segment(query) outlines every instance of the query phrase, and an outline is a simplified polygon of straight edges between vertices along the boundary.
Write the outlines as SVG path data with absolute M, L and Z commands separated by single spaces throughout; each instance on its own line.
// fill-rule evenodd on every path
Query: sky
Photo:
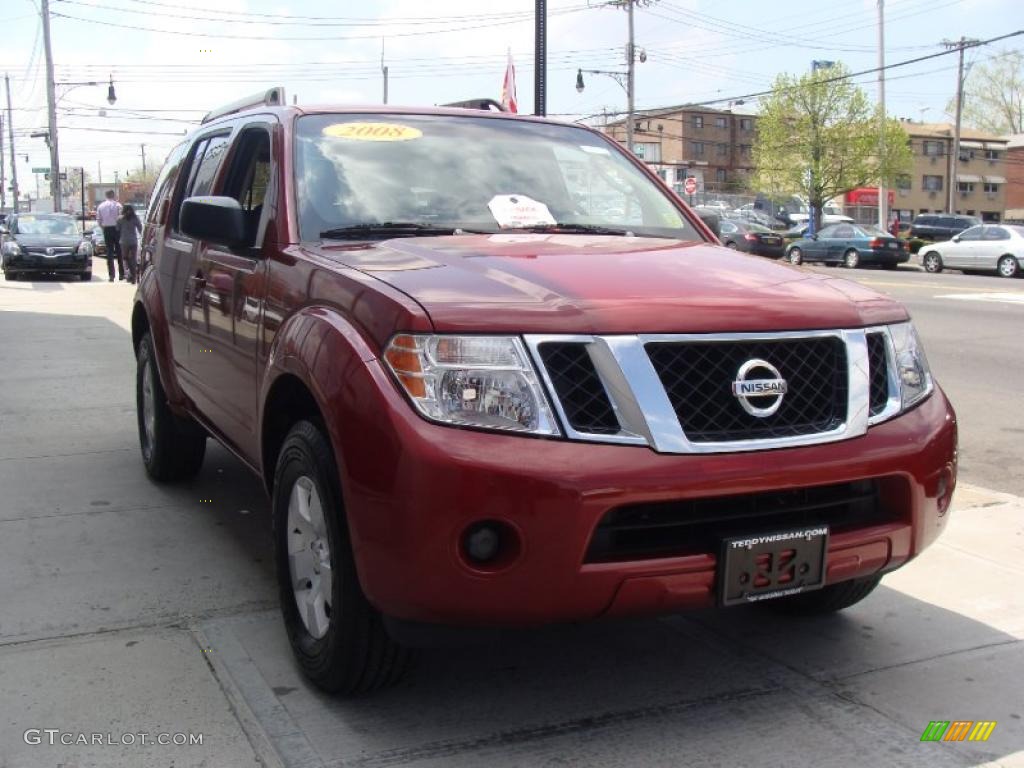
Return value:
M 478 97 L 499 98 L 509 50 L 516 68 L 520 112 L 533 112 L 534 1 L 412 0 L 224 0 L 204 5 L 200 0 L 51 0 L 51 36 L 57 87 L 61 166 L 84 167 L 94 180 L 125 179 L 142 165 L 143 144 L 148 168 L 153 168 L 207 110 L 272 86 L 284 85 L 288 100 L 304 104 L 378 104 L 382 99 L 381 59 L 389 68 L 389 104 L 428 105 Z M 777 74 L 807 72 L 813 60 L 840 61 L 854 72 L 878 66 L 877 0 L 775 0 L 657 0 L 640 3 L 635 12 L 636 46 L 647 54 L 636 70 L 636 108 L 719 100 L 718 107 L 742 98 L 735 111 L 757 113 L 758 101 L 748 95 L 768 90 Z M 585 73 L 584 93 L 576 93 L 576 70 L 623 71 L 628 18 L 624 9 L 599 0 L 548 0 L 548 113 L 567 120 L 625 110 L 625 92 L 613 76 Z M 885 59 L 887 64 L 942 51 L 942 40 L 964 36 L 983 40 L 1024 28 L 1024 7 L 1019 0 L 885 0 Z M 35 181 L 30 168 L 50 165 L 45 143 L 29 134 L 46 128 L 46 86 L 38 0 L 0 0 L 0 28 L 4 29 L 0 73 L 9 73 L 20 187 L 34 195 Z M 890 116 L 943 123 L 956 84 L 956 54 L 887 71 L 886 98 Z M 1024 35 L 967 51 L 969 66 L 1024 46 Z M 877 74 L 855 78 L 875 98 Z M 106 103 L 107 84 L 112 77 L 118 101 L 112 108 Z M 6 123 L 3 149 L 10 164 Z

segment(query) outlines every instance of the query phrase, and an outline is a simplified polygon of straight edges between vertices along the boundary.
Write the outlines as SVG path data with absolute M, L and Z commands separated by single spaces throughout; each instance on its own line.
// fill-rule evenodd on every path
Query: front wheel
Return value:
M 943 267 L 942 261 L 940 255 L 935 252 L 927 252 L 922 258 L 922 263 L 926 272 L 931 273 L 938 273 L 942 271 Z
M 143 462 L 149 477 L 161 483 L 187 479 L 197 474 L 204 460 L 207 434 L 197 423 L 177 417 L 170 409 L 157 366 L 151 335 L 147 332 L 140 341 L 137 363 L 136 390 L 138 428 Z
M 845 252 L 843 259 L 844 266 L 849 269 L 854 269 L 858 267 L 860 263 L 859 253 L 854 249 L 850 249 Z
M 737 249 L 737 245 L 734 241 L 729 241 L 725 244 L 727 248 L 729 248 L 735 250 Z
M 765 604 L 780 612 L 795 615 L 818 615 L 832 613 L 849 607 L 866 598 L 880 584 L 881 576 L 861 578 L 826 586 L 817 590 L 769 601 Z
M 399 645 L 387 634 L 381 614 L 370 605 L 360 586 L 344 515 L 336 466 L 330 445 L 318 426 L 302 420 L 290 430 L 277 459 L 273 488 L 273 520 L 280 598 L 285 626 L 295 657 L 307 677 L 318 687 L 332 693 L 366 693 L 397 681 L 408 667 L 409 651 Z
M 803 263 L 803 257 L 801 249 L 797 247 L 792 247 L 787 255 L 789 262 L 794 265 L 799 265 Z
M 1005 255 L 999 259 L 997 266 L 997 271 L 1000 276 L 1006 278 L 1013 278 L 1019 273 L 1019 266 L 1016 258 L 1009 255 Z
M 10 281 L 16 281 L 19 279 L 19 275 L 17 272 L 5 270 L 4 272 L 5 280 Z

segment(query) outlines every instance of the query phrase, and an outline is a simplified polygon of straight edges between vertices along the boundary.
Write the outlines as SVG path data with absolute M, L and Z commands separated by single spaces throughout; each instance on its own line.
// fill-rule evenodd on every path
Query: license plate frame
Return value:
M 717 571 L 718 603 L 722 606 L 754 603 L 815 590 L 825 586 L 828 544 L 830 533 L 828 525 L 811 525 L 728 538 L 722 541 Z

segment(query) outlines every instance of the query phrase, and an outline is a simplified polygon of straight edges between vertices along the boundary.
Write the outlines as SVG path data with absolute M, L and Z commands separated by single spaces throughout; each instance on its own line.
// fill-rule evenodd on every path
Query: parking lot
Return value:
M 406 681 L 371 698 L 330 698 L 310 688 L 294 665 L 278 614 L 269 533 L 269 507 L 258 480 L 212 440 L 201 475 L 183 486 L 156 486 L 145 477 L 138 454 L 129 319 L 132 287 L 96 278 L 87 284 L 48 280 L 0 284 L 0 725 L 0 766 L 227 766 L 847 766 L 1024 766 L 1024 595 L 1024 475 L 1020 463 L 1024 413 L 1019 404 L 1024 320 L 1024 281 L 950 274 L 929 275 L 907 266 L 895 271 L 838 272 L 906 302 L 923 338 L 933 370 L 957 409 L 961 427 L 961 476 L 949 527 L 941 541 L 853 609 L 825 618 L 795 620 L 753 607 L 644 620 L 559 627 L 488 637 L 468 647 L 427 649 Z M 73 734 L 202 734 L 202 745 L 29 743 L 29 728 Z M 985 743 L 921 743 L 922 731 L 933 720 L 986 720 L 998 723 Z

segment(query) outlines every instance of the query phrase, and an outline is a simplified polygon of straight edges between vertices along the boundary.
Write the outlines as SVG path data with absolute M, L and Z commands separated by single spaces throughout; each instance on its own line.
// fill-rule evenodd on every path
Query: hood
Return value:
M 82 235 L 70 235 L 48 234 L 44 235 L 28 234 L 18 234 L 13 236 L 22 247 L 75 247 L 85 239 Z
M 858 284 L 703 243 L 664 239 L 571 235 L 498 234 L 396 239 L 376 243 L 342 244 L 327 243 L 315 248 L 317 254 L 374 276 L 410 296 L 424 308 L 438 331 L 539 333 L 680 333 L 799 330 L 851 327 L 904 320 L 908 316 L 901 304 Z

